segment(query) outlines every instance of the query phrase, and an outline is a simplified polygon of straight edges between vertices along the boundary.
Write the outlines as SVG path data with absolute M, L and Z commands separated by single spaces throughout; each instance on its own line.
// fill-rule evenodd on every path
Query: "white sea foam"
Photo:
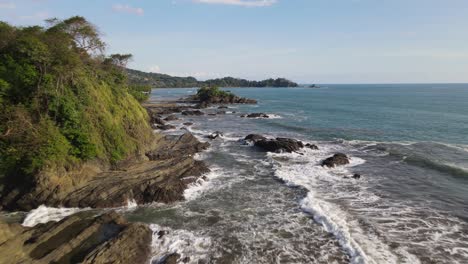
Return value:
M 127 201 L 127 208 L 129 209 L 133 209 L 137 207 L 138 207 L 138 205 L 135 199 L 130 199 L 128 200 Z
M 389 246 L 370 230 L 363 230 L 360 225 L 359 220 L 349 214 L 347 210 L 343 210 L 339 204 L 328 201 L 326 197 L 333 199 L 344 197 L 353 197 L 353 199 L 374 202 L 381 198 L 366 190 L 364 184 L 367 179 L 361 179 L 358 184 L 351 179 L 345 177 L 350 175 L 353 167 L 364 163 L 365 160 L 355 157 L 350 157 L 350 165 L 330 169 L 320 166 L 320 162 L 327 157 L 341 149 L 335 145 L 321 145 L 320 150 L 305 150 L 305 155 L 293 154 L 270 154 L 271 161 L 274 163 L 276 176 L 284 180 L 289 184 L 302 186 L 308 189 L 308 193 L 301 203 L 302 209 L 311 215 L 317 223 L 321 224 L 326 231 L 334 235 L 342 247 L 349 254 L 352 263 L 418 263 L 416 257 L 401 249 L 402 252 L 397 255 L 391 250 Z
M 221 176 L 223 172 L 222 168 L 212 166 L 211 168 L 210 166 L 210 172 L 204 175 L 204 177 L 199 177 L 195 182 L 190 184 L 187 189 L 184 190 L 184 198 L 187 200 L 192 200 L 198 197 L 205 191 L 208 189 L 211 189 L 212 185 L 212 180 Z
M 154 224 L 151 224 L 150 227 L 153 231 L 152 244 L 152 258 L 150 263 L 160 263 L 167 256 L 174 253 L 179 253 L 181 259 L 189 258 L 186 263 L 196 263 L 205 262 L 211 252 L 211 248 L 212 242 L 211 238 L 198 235 L 196 233 L 183 230 L 175 230 Z
M 42 205 L 37 208 L 30 211 L 24 220 L 22 224 L 23 226 L 32 227 L 38 224 L 42 223 L 46 223 L 52 221 L 59 221 L 68 216 L 80 211 L 89 210 L 89 208 L 55 208 L 49 207 Z

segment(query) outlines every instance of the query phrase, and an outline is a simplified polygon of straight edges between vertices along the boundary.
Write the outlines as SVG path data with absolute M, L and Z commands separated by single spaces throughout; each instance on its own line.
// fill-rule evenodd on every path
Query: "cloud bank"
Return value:
M 193 0 L 193 2 L 207 4 L 215 4 L 228 5 L 232 5 L 250 7 L 261 7 L 270 6 L 278 2 L 276 1 L 278 0 Z
M 132 7 L 128 5 L 117 4 L 112 7 L 112 9 L 116 12 L 121 12 L 131 14 L 140 15 L 140 16 L 144 14 L 144 12 L 143 8 L 140 8 Z

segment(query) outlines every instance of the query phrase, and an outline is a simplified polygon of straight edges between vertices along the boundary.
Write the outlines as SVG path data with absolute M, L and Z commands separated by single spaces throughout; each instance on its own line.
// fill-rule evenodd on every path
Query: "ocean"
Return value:
M 468 84 L 393 84 L 389 85 L 323 85 L 319 88 L 226 88 L 239 96 L 257 99 L 258 105 L 230 105 L 225 115 L 190 116 L 174 122 L 178 128 L 164 133 L 179 134 L 189 130 L 201 140 L 211 142 L 211 147 L 207 151 L 197 155 L 197 159 L 204 160 L 211 169 L 204 180 L 200 180 L 185 192 L 186 201 L 169 205 L 157 204 L 133 207 L 125 213 L 129 220 L 150 223 L 156 237 L 161 229 L 168 232 L 163 239 L 153 240 L 154 264 L 169 253 L 177 252 L 190 263 L 455 263 L 468 263 Z M 301 154 L 268 154 L 242 142 L 243 137 L 252 133 L 273 137 L 289 137 L 318 145 L 319 150 L 304 149 Z M 177 99 L 195 93 L 197 89 L 155 89 L 152 93 L 153 101 Z M 320 166 L 321 160 L 341 151 L 351 157 L 350 165 L 328 169 Z M 262 112 L 272 116 L 267 119 L 240 118 L 240 114 Z M 221 131 L 225 136 L 209 141 L 205 136 L 215 131 Z M 363 175 L 358 181 L 349 177 L 356 173 Z M 202 111 L 214 113 L 219 110 L 214 107 Z M 184 128 L 183 122 L 194 122 L 193 126 Z

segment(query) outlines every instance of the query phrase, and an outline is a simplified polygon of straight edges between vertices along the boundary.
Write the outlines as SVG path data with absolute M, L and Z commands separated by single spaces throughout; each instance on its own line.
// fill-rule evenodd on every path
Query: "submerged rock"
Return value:
M 202 111 L 198 110 L 186 110 L 188 111 L 184 111 L 183 110 L 182 115 L 189 116 L 200 116 L 205 114 Z
M 345 154 L 341 153 L 338 153 L 328 158 L 323 161 L 322 162 L 322 166 L 326 166 L 330 168 L 337 166 L 349 164 L 349 159 Z
M 221 115 L 227 114 L 226 113 L 226 111 L 217 111 L 216 114 Z
M 355 179 L 360 179 L 361 177 L 361 175 L 356 173 L 357 174 L 353 174 L 352 178 Z
M 240 117 L 255 118 L 268 118 L 270 117 L 266 114 L 262 113 L 250 113 L 252 114 L 243 115 Z
M 218 109 L 228 109 L 228 107 L 226 106 L 219 106 Z
M 206 137 L 212 140 L 216 139 L 216 138 L 224 136 L 223 135 L 223 133 L 219 131 L 216 131 Z
M 266 137 L 263 136 L 258 134 L 250 134 L 243 139 L 246 141 L 254 142 L 254 143 L 261 140 L 266 140 Z
M 314 144 L 307 143 L 306 145 L 305 143 L 305 147 L 306 147 L 313 150 L 318 150 L 319 148 Z
M 0 263 L 82 263 L 86 264 L 97 263 L 144 263 L 149 260 L 151 249 L 152 231 L 148 226 L 138 223 L 129 223 L 122 216 L 112 211 L 95 217 L 91 212 L 82 212 L 69 216 L 58 222 L 49 222 L 45 224 L 39 224 L 31 228 L 17 225 L 0 224 L 3 229 L 7 229 L 14 234 L 0 244 L 0 256 L 6 257 Z
M 268 152 L 275 152 L 279 153 L 282 152 L 286 152 L 290 153 L 292 152 L 296 152 L 305 146 L 304 145 L 301 141 L 299 141 L 294 139 L 286 138 L 278 138 L 274 139 L 262 139 L 255 142 L 255 146 L 259 147 L 264 150 Z
M 183 124 L 183 125 L 188 126 L 190 126 L 194 124 L 191 122 L 186 122 L 184 123 Z

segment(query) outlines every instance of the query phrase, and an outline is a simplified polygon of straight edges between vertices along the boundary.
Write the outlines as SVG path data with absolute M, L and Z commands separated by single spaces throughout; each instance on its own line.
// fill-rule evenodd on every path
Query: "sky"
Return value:
M 201 80 L 229 76 L 252 79 L 284 77 L 302 83 L 468 83 L 468 0 L 142 0 L 0 0 L 0 19 L 19 26 L 43 24 L 44 19 L 55 17 L 63 19 L 75 15 L 84 16 L 98 27 L 108 45 L 107 53 L 130 53 L 135 56 L 128 67 L 144 71 L 164 73 L 179 76 L 193 76 Z

